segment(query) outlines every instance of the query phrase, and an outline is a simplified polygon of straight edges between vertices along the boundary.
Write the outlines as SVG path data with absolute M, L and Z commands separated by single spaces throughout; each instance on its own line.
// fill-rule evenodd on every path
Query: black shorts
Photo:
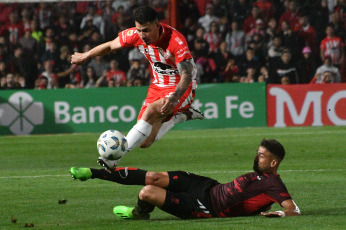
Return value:
M 215 180 L 209 178 L 182 171 L 172 171 L 168 172 L 169 178 L 169 185 L 167 189 L 165 201 L 161 209 L 166 212 L 183 219 L 202 218 L 206 218 L 217 217 L 213 211 L 211 205 L 209 192 L 211 188 L 220 183 Z

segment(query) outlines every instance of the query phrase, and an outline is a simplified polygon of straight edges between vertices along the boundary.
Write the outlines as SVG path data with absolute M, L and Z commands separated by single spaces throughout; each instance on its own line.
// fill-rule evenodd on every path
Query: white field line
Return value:
M 48 175 L 20 176 L 8 176 L 0 177 L 0 179 L 14 179 L 33 178 L 54 177 L 61 177 L 72 176 L 68 174 L 63 174 L 65 175 Z M 279 173 L 284 172 L 337 172 L 346 171 L 345 169 L 314 169 L 312 170 L 279 170 Z M 204 172 L 195 171 L 192 173 L 202 174 L 200 173 L 207 174 L 226 173 L 246 173 L 252 171 L 250 170 L 226 170 L 222 171 L 207 171 L 209 172 L 204 171 Z

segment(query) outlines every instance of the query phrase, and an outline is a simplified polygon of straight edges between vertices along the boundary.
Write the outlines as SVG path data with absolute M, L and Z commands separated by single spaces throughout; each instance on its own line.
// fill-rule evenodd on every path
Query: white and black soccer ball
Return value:
M 97 149 L 100 155 L 103 157 L 108 160 L 116 160 L 121 158 L 126 152 L 128 148 L 128 144 L 126 139 L 124 135 L 120 132 L 116 130 L 107 130 L 101 134 L 97 141 Z

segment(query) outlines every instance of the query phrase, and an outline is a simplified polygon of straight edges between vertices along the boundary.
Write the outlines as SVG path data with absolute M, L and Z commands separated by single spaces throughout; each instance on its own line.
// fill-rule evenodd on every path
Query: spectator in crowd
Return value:
M 249 12 L 249 9 L 251 9 L 251 2 L 246 0 L 234 0 L 229 3 L 229 15 L 233 15 L 232 16 L 233 21 L 242 22 L 244 21 L 247 16 Z
M 269 76 L 269 80 L 268 78 L 269 83 L 280 83 L 283 76 L 285 76 L 289 78 L 289 83 L 292 84 L 296 84 L 300 83 L 299 77 L 296 66 L 294 64 L 292 60 L 292 56 L 289 50 L 287 49 L 283 51 L 283 52 L 280 59 L 276 62 L 272 63 L 270 67 Z
M 200 16 L 196 2 L 192 0 L 180 0 L 179 3 L 180 20 L 181 24 L 183 24 L 185 23 L 187 18 L 190 18 L 193 24 L 197 24 L 196 23 Z M 185 35 L 186 37 L 186 34 Z
M 274 12 L 274 7 L 272 1 L 266 0 L 258 0 L 253 3 L 254 7 L 255 5 L 260 10 L 260 14 L 262 15 L 264 23 L 267 23 L 272 16 L 273 18 Z
M 28 29 L 30 29 L 31 25 L 32 17 L 31 7 L 26 7 L 21 10 L 21 15 L 23 27 L 24 31 Z
M 288 2 L 288 6 L 287 11 L 282 14 L 279 20 L 279 25 L 281 28 L 283 20 L 284 21 L 287 21 L 290 27 L 291 28 L 295 28 L 295 27 L 299 22 L 299 13 L 297 5 L 295 0 L 291 0 Z
M 246 35 L 246 41 L 248 42 L 252 40 L 255 35 L 261 35 L 259 36 L 264 37 L 265 35 L 264 24 L 262 19 L 257 19 L 255 23 L 255 27 L 249 31 Z
M 12 48 L 24 34 L 24 27 L 18 15 L 17 11 L 14 11 L 9 14 L 9 22 L 4 25 L 0 28 L 0 36 L 6 36 Z
M 256 81 L 256 69 L 252 67 L 248 67 L 246 70 L 246 74 L 244 83 L 252 83 Z
M 327 72 L 329 71 L 325 72 L 321 75 L 320 76 L 319 78 L 315 78 L 315 77 L 312 79 L 311 84 L 319 83 L 322 84 L 331 83 L 335 83 L 337 82 L 335 76 L 332 72 Z
M 42 76 L 36 80 L 35 83 L 35 89 L 38 90 L 44 90 L 48 88 L 48 78 L 44 76 Z
M 32 20 L 30 26 L 31 32 L 31 36 L 36 40 L 38 44 L 43 44 L 44 42 L 44 36 L 42 30 L 39 29 L 38 22 L 37 20 Z
M 321 4 L 316 5 L 316 7 L 312 15 L 309 15 L 311 19 L 311 21 L 315 29 L 317 38 L 316 40 L 317 44 L 320 44 L 320 41 L 324 38 L 325 34 L 324 32 L 326 27 L 327 26 L 329 21 L 329 17 L 328 0 L 321 0 L 320 3 Z
M 114 34 L 112 34 L 112 32 L 111 28 L 113 24 L 112 20 L 114 15 L 116 14 L 115 10 L 112 5 L 113 1 L 105 1 L 105 3 L 102 9 L 102 14 L 101 14 L 103 18 L 104 24 L 105 36 L 105 40 L 111 40 L 112 36 L 114 39 Z
M 256 23 L 257 19 L 260 19 L 260 12 L 259 8 L 254 6 L 251 10 L 251 15 L 247 17 L 244 21 L 243 26 L 243 30 L 246 34 L 250 32 L 250 31 L 256 27 Z
M 333 27 L 334 28 L 334 32 L 335 36 L 342 38 L 345 38 L 346 36 L 346 13 L 340 15 L 339 12 L 332 12 L 330 16 L 330 23 Z M 344 20 L 342 20 L 341 16 L 344 16 Z M 345 9 L 346 11 L 346 6 Z
M 107 74 L 107 81 L 109 82 L 110 79 L 114 79 L 115 81 L 115 86 L 118 87 L 122 86 L 126 86 L 126 81 L 127 81 L 125 72 L 120 69 L 119 68 L 119 62 L 116 60 L 114 59 L 110 61 L 110 69 Z
M 103 57 L 102 56 L 98 56 L 98 57 L 93 58 L 87 66 L 93 68 L 95 72 L 98 77 L 102 75 L 103 71 L 108 69 L 109 67 L 109 63 L 105 61 Z
M 240 75 L 243 76 L 247 74 L 246 71 L 249 67 L 255 68 L 256 72 L 260 69 L 261 65 L 259 61 L 255 56 L 255 52 L 253 49 L 249 48 L 246 51 L 245 55 L 242 60 L 239 64 L 240 71 Z
M 212 22 L 210 25 L 210 29 L 208 33 L 204 34 L 204 40 L 206 40 L 208 42 L 209 46 L 209 53 L 213 53 L 217 52 L 222 39 L 221 33 L 219 31 L 219 24 L 218 26 L 217 22 Z
M 51 24 L 52 11 L 49 3 L 45 2 L 41 2 L 40 4 L 39 2 L 39 6 L 35 11 L 35 17 L 38 21 L 39 26 L 40 24 L 40 29 L 43 30 L 44 30 L 48 27 L 52 25 Z
M 8 73 L 6 76 L 5 80 L 6 81 L 2 82 L 2 88 L 5 89 L 9 90 L 10 89 L 20 89 L 21 87 L 19 83 L 15 81 L 15 75 L 12 73 Z
M 207 41 L 205 40 L 204 39 L 204 29 L 201 27 L 199 27 L 196 31 L 196 36 L 192 44 L 191 44 L 188 46 L 193 48 L 191 49 L 195 52 L 194 53 L 197 60 L 199 57 L 208 55 L 209 51 L 209 45 Z
M 86 25 L 82 28 L 78 37 L 78 41 L 83 45 L 89 42 L 91 37 L 92 33 L 96 31 L 99 32 L 99 30 L 93 23 L 92 19 L 90 19 L 86 21 Z
M 94 69 L 91 67 L 87 67 L 86 73 L 84 77 L 83 75 L 83 84 L 82 84 L 84 88 L 94 88 L 96 87 L 96 83 L 97 79 Z
M 290 82 L 290 78 L 287 76 L 285 75 L 281 77 L 281 84 L 283 85 L 287 85 L 292 84 Z
M 136 81 L 136 85 L 139 85 L 148 84 L 149 77 L 146 71 L 140 63 L 140 60 L 133 60 L 133 61 L 130 68 L 127 73 L 127 86 L 134 86 Z
M 283 43 L 282 43 L 284 47 L 289 49 L 295 57 L 299 55 L 298 50 L 296 46 L 298 41 L 298 36 L 296 32 L 292 31 L 292 30 L 288 22 L 287 21 L 283 21 L 281 24 L 282 33 L 281 34 Z
M 97 86 L 95 87 L 107 87 L 108 85 L 107 76 L 108 72 L 108 69 L 107 69 L 103 70 L 103 71 L 101 75 L 97 80 L 95 85 Z M 112 78 L 111 80 L 114 82 L 114 81 Z
M 215 62 L 217 65 L 217 71 L 220 73 L 224 71 L 226 67 L 228 60 L 233 57 L 232 56 L 231 53 L 227 52 L 227 45 L 225 41 L 222 41 L 219 46 L 219 48 L 217 52 L 212 54 L 211 56 L 215 61 Z
M 43 54 L 41 58 L 41 62 L 43 62 L 47 60 L 52 60 L 54 65 L 55 61 L 56 62 L 59 57 L 58 44 L 53 40 L 46 41 L 47 49 Z
M 65 88 L 66 84 L 68 84 L 71 82 L 70 75 L 74 70 L 74 66 L 71 65 L 69 61 L 68 56 L 70 56 L 70 52 L 67 46 L 62 46 L 60 49 L 60 53 L 59 57 L 54 64 L 54 69 L 53 71 L 57 74 L 58 80 L 58 87 L 61 88 Z
M 43 62 L 43 65 L 44 71 L 39 75 L 38 80 L 39 78 L 39 82 L 42 77 L 46 77 L 48 80 L 47 89 L 58 88 L 58 78 L 57 74 L 53 72 L 53 65 L 51 60 L 47 60 Z
M 198 19 L 198 23 L 202 26 L 207 33 L 209 32 L 211 23 L 214 22 L 218 22 L 219 20 L 219 18 L 214 15 L 214 9 L 212 4 L 207 4 L 206 9 L 206 14 Z
M 227 33 L 225 37 L 225 41 L 227 45 L 227 51 L 232 54 L 235 58 L 236 62 L 240 62 L 239 61 L 241 57 L 244 53 L 246 48 L 245 37 L 245 33 L 241 30 L 239 29 L 239 25 L 237 21 L 232 21 L 231 26 L 231 31 Z
M 22 46 L 24 51 L 27 55 L 31 56 L 36 52 L 38 48 L 38 44 L 36 40 L 31 36 L 31 31 L 30 27 L 28 28 L 26 28 L 24 32 L 24 36 L 19 39 L 18 44 Z
M 34 77 L 37 73 L 36 72 L 36 61 L 34 58 L 30 58 L 30 56 L 25 55 L 23 49 L 20 45 L 16 45 L 14 49 L 13 56 L 10 57 L 10 60 L 8 64 L 10 70 L 13 74 L 15 72 L 24 77 L 28 87 L 33 89 L 34 85 Z
M 324 57 L 323 65 L 319 66 L 316 71 L 315 75 L 311 82 L 314 83 L 321 83 L 323 80 L 323 74 L 326 72 L 328 72 L 332 74 L 333 76 L 331 82 L 334 83 L 338 83 L 341 81 L 340 76 L 340 72 L 338 68 L 332 65 L 332 61 L 331 56 L 328 56 L 328 55 Z
M 4 61 L 0 61 L 0 79 L 3 78 L 5 78 L 8 72 L 7 71 L 6 63 Z
M 227 64 L 222 73 L 221 71 L 222 82 L 234 82 L 234 76 L 239 73 L 239 69 L 237 65 L 235 63 L 235 59 L 232 57 L 231 56 L 228 60 Z
M 86 26 L 88 21 L 92 21 L 92 24 L 98 29 L 102 36 L 106 35 L 105 34 L 105 24 L 104 19 L 100 16 L 96 14 L 96 7 L 93 5 L 89 5 L 88 8 L 88 13 L 83 18 L 80 25 L 80 29 L 83 30 L 85 26 Z
M 64 45 L 68 45 L 69 38 L 69 34 L 73 31 L 73 29 L 72 25 L 70 25 L 67 15 L 61 14 L 63 15 L 59 15 L 57 22 L 56 22 L 52 28 L 53 28 L 54 34 L 54 40 L 58 41 L 59 45 L 63 46 Z
M 313 53 L 317 55 L 318 54 L 316 44 L 316 33 L 314 27 L 311 26 L 309 22 L 308 17 L 304 14 L 300 14 L 299 16 L 299 20 L 294 29 L 294 31 L 296 31 L 298 35 L 298 50 L 299 48 L 300 47 L 309 46 L 312 52 Z
M 146 59 L 144 55 L 136 48 L 134 47 L 133 49 L 132 47 L 128 54 L 128 58 L 130 65 L 132 65 L 134 61 L 139 61 L 141 65 L 147 65 Z
M 332 25 L 328 25 L 325 31 L 325 32 L 327 36 L 321 41 L 320 48 L 320 54 L 322 61 L 327 56 L 331 57 L 332 64 L 340 68 L 341 66 L 344 62 L 345 61 L 344 56 L 344 43 L 342 39 L 341 38 L 334 35 L 334 29 Z
M 267 27 L 265 31 L 265 42 L 267 43 L 267 47 L 271 46 L 274 38 L 276 36 L 280 33 L 279 32 L 276 19 L 274 18 L 270 18 L 267 24 Z
M 280 58 L 284 49 L 284 47 L 282 45 L 282 41 L 281 36 L 277 35 L 275 37 L 274 35 L 273 41 L 269 47 L 268 48 L 268 53 L 269 61 L 274 61 L 274 59 Z
M 299 59 L 297 66 L 298 68 L 298 72 L 301 79 L 301 83 L 309 83 L 312 79 L 314 76 L 317 66 L 317 64 L 313 54 L 312 54 L 311 50 L 309 46 L 307 46 L 303 48 L 302 53 L 303 57 Z

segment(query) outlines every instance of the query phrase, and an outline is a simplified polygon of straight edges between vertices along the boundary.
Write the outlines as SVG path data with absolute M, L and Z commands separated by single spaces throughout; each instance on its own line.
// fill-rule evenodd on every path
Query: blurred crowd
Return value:
M 197 82 L 203 83 L 243 82 L 241 83 L 262 82 L 278 84 L 331 83 L 346 82 L 345 69 L 346 7 L 346 0 L 320 0 L 310 1 L 276 0 L 179 0 L 179 19 L 177 29 L 185 35 L 197 67 Z M 166 8 L 169 4 L 167 0 L 113 0 L 113 1 L 15 3 L 0 3 L 0 89 L 12 89 L 25 88 L 34 89 L 112 87 L 149 85 L 152 77 L 151 68 L 143 55 L 135 48 L 126 48 L 114 53 L 101 57 L 97 57 L 80 66 L 70 64 L 71 53 L 84 52 L 106 41 L 113 40 L 120 31 L 134 26 L 133 13 L 138 6 L 148 4 L 157 10 L 161 23 L 168 23 L 169 12 Z

